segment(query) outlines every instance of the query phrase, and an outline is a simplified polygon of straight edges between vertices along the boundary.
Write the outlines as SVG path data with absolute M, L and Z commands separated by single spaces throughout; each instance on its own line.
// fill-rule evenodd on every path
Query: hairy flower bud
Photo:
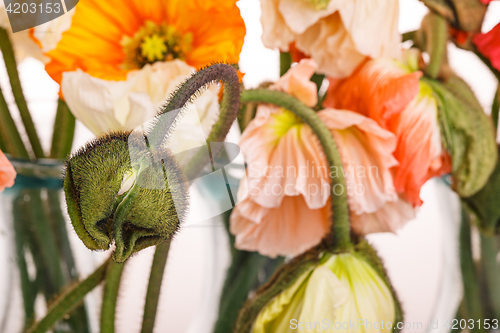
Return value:
M 93 250 L 108 249 L 113 240 L 116 246 L 113 256 L 116 261 L 123 262 L 134 253 L 144 248 L 165 242 L 175 233 L 187 210 L 188 186 L 185 178 L 171 152 L 166 149 L 149 151 L 143 133 L 131 132 L 122 133 L 118 132 L 100 137 L 90 142 L 67 161 L 64 187 L 69 215 L 76 232 L 87 247 Z

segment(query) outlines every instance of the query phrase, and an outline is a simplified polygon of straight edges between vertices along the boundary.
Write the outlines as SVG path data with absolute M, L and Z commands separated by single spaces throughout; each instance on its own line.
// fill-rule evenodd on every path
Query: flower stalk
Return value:
M 13 119 L 11 115 L 7 104 L 1 89 L 0 87 L 0 138 L 4 147 L 5 151 L 15 157 L 29 159 L 29 154 L 23 142 L 19 132 Z
M 495 236 L 488 236 L 481 233 L 481 254 L 482 268 L 484 273 L 492 311 L 495 318 L 500 318 L 500 267 L 497 258 L 498 250 Z
M 70 154 L 72 146 L 74 136 L 76 120 L 72 113 L 70 111 L 67 105 L 63 100 L 59 99 L 57 109 L 52 140 L 50 155 L 51 158 L 57 158 L 64 159 Z
M 471 319 L 483 321 L 484 315 L 483 317 L 482 304 L 480 294 L 479 285 L 472 253 L 471 234 L 471 228 L 469 216 L 466 211 L 462 208 L 462 218 L 459 237 L 460 245 L 460 262 L 464 292 L 465 306 L 467 317 Z M 481 330 L 475 326 L 472 330 L 473 333 L 477 332 L 481 332 Z
M 31 145 L 31 147 L 36 158 L 41 158 L 45 157 L 41 144 L 32 119 L 23 93 L 15 59 L 14 51 L 10 39 L 6 30 L 0 27 L 0 49 L 2 53 L 9 78 L 14 98 L 18 107 L 21 118 Z
M 122 273 L 126 263 L 119 263 L 112 260 L 107 267 L 101 311 L 100 332 L 103 333 L 114 333 L 115 329 L 115 318 L 116 306 Z
M 207 139 L 207 143 L 223 141 L 236 118 L 238 112 L 240 99 L 240 85 L 236 70 L 227 64 L 215 64 L 196 73 L 183 84 L 173 94 L 167 105 L 160 111 L 159 116 L 168 112 L 184 108 L 186 104 L 192 102 L 203 88 L 213 83 L 222 82 L 224 89 L 224 93 L 220 107 L 220 114 Z M 169 244 L 162 244 L 157 247 L 151 271 L 146 298 L 144 315 L 141 333 L 151 333 L 154 327 L 158 302 L 158 292 L 152 292 L 161 289 L 162 279 L 169 251 L 168 250 Z M 149 142 L 153 144 L 153 149 L 160 147 L 170 128 L 168 121 L 173 121 L 167 117 L 158 117 L 156 124 L 148 135 Z M 186 179 L 194 179 L 203 169 L 208 162 L 206 153 L 201 149 L 189 162 L 184 171 Z M 216 156 L 218 152 L 215 148 L 211 148 L 211 156 Z
M 241 96 L 241 102 L 246 103 L 253 102 L 273 104 L 284 108 L 290 111 L 300 118 L 308 125 L 309 125 L 320 141 L 329 164 L 330 170 L 334 168 L 342 169 L 342 162 L 335 142 L 329 130 L 314 111 L 295 98 L 285 93 L 271 90 L 262 89 L 244 90 Z M 332 226 L 331 235 L 326 237 L 327 247 L 333 250 L 334 253 L 350 251 L 353 247 L 351 240 L 350 233 L 349 211 L 344 177 L 343 173 L 339 173 L 336 177 L 331 177 L 333 219 Z M 334 240 L 331 243 L 330 239 Z
M 73 286 L 55 300 L 45 317 L 41 320 L 33 325 L 26 333 L 44 333 L 50 329 L 56 322 L 62 318 L 82 301 L 86 294 L 92 290 L 104 280 L 107 268 L 111 260 L 109 259 L 104 263 L 86 279 Z

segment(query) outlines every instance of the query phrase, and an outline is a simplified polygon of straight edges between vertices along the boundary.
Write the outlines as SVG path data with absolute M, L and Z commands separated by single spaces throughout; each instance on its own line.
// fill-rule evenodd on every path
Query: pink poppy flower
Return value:
M 0 151 L 0 192 L 1 192 L 7 188 L 12 187 L 17 174 L 14 168 L 2 151 Z
M 330 177 L 343 171 L 346 179 L 346 187 L 337 191 L 347 191 L 353 230 L 359 233 L 389 231 L 394 231 L 406 221 L 414 216 L 413 207 L 399 198 L 393 184 L 391 169 L 398 164 L 392 154 L 396 146 L 396 139 L 393 133 L 381 128 L 375 121 L 351 111 L 330 109 L 322 110 L 318 114 L 332 133 L 342 156 L 343 166 L 341 170 L 330 170 L 320 144 L 312 130 L 288 110 L 270 105 L 260 105 L 256 115 L 243 134 L 240 145 L 247 163 L 247 175 L 241 184 L 243 193 L 248 193 L 247 197 L 236 206 L 231 216 L 231 231 L 236 237 L 236 247 L 274 257 L 278 255 L 296 255 L 319 243 L 330 229 Z M 316 105 L 315 86 L 308 80 L 314 71 L 314 63 L 310 60 L 302 60 L 271 88 L 285 90 L 309 105 Z

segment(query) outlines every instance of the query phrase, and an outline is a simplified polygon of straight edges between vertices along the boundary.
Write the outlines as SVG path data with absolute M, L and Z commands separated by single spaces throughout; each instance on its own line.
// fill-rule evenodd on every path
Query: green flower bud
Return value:
M 76 233 L 90 250 L 106 250 L 114 240 L 116 247 L 113 257 L 116 261 L 123 262 L 134 253 L 144 248 L 162 243 L 171 238 L 177 230 L 187 211 L 188 186 L 187 181 L 170 151 L 166 149 L 151 152 L 146 145 L 145 137 L 139 133 L 111 133 L 90 142 L 67 161 L 64 185 L 68 212 Z
M 465 82 L 456 76 L 451 76 L 447 82 L 443 84 L 435 80 L 425 79 L 426 83 L 432 88 L 438 102 L 439 116 L 443 144 L 451 156 L 453 188 L 461 197 L 468 197 L 478 192 L 486 183 L 494 169 L 498 158 L 493 125 L 491 121 L 485 114 L 475 96 Z
M 353 330 L 376 332 L 390 332 L 398 330 L 396 323 L 403 320 L 400 304 L 391 286 L 378 256 L 366 241 L 361 241 L 356 247 L 355 251 L 334 254 L 326 252 L 319 253 L 319 261 L 305 269 L 295 262 L 278 272 L 277 276 L 271 278 L 271 285 L 265 286 L 254 299 L 245 305 L 236 324 L 235 332 L 269 333 L 274 332 L 292 332 L 301 328 L 305 331 L 318 332 L 352 328 L 351 322 L 358 326 Z M 262 296 L 274 289 L 281 289 L 264 301 Z M 294 274 L 293 270 L 299 268 L 300 274 Z M 287 276 L 296 275 L 292 282 Z M 254 316 L 248 315 L 254 312 Z
M 500 162 L 497 162 L 496 167 L 484 187 L 477 193 L 467 198 L 463 198 L 463 202 L 466 206 L 474 215 L 475 219 L 472 220 L 483 233 L 489 236 L 496 234 L 500 234 L 500 206 L 498 203 L 498 196 L 500 192 Z

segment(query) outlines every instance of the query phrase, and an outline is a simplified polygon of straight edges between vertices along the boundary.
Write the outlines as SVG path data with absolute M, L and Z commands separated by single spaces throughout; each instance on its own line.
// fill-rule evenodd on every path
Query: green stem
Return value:
M 402 40 L 403 42 L 408 41 L 414 41 L 416 37 L 416 31 L 411 31 L 409 32 L 403 33 L 402 38 Z
M 464 295 L 467 317 L 468 319 L 479 320 L 482 322 L 484 317 L 483 315 L 482 308 L 479 285 L 472 253 L 471 234 L 471 228 L 469 218 L 466 211 L 462 209 L 462 218 L 460 232 L 460 262 L 464 291 Z M 475 326 L 476 327 L 470 331 L 472 332 L 483 332 Z
M 165 108 L 159 114 L 159 116 L 163 115 L 168 112 L 184 108 L 187 103 L 192 102 L 193 98 L 207 85 L 218 82 L 222 82 L 224 87 L 224 93 L 220 108 L 220 114 L 218 120 L 213 126 L 207 139 L 207 143 L 223 141 L 236 118 L 239 109 L 240 87 L 239 80 L 235 69 L 229 65 L 221 64 L 215 64 L 196 73 L 183 84 L 179 88 L 172 96 Z M 161 246 L 157 246 L 158 256 L 155 252 L 155 259 L 152 266 L 150 275 L 156 276 L 149 279 L 148 291 L 160 290 L 164 271 L 168 255 L 168 250 Z M 159 117 L 152 131 L 147 135 L 149 142 L 154 146 L 160 146 L 164 137 L 169 133 L 171 120 L 166 117 Z M 184 171 L 187 179 L 194 179 L 203 169 L 208 162 L 205 150 L 200 150 L 189 162 Z M 143 323 L 143 329 L 148 329 L 141 332 L 151 332 L 155 319 L 158 300 L 158 295 L 148 292 L 146 296 L 146 306 L 155 313 L 147 314 L 147 318 L 148 323 Z M 212 147 L 211 152 L 212 156 L 216 156 L 218 151 Z
M 0 28 L 0 49 L 2 52 L 7 71 L 9 77 L 12 90 L 17 106 L 33 151 L 36 158 L 41 158 L 45 157 L 43 150 L 25 99 L 20 81 L 13 49 L 8 33 L 5 29 Z
M 495 131 L 499 130 L 498 129 L 498 121 L 500 109 L 500 81 L 499 81 L 492 105 L 491 115 L 493 122 Z
M 86 294 L 92 290 L 104 280 L 107 267 L 110 261 L 109 259 L 103 264 L 97 270 L 84 280 L 73 286 L 54 301 L 47 314 L 42 320 L 34 324 L 28 331 L 28 333 L 44 333 L 50 329 L 57 321 L 61 319 L 72 309 L 82 301 Z
M 45 212 L 40 190 L 35 189 L 33 190 L 26 190 L 29 196 L 32 228 L 33 228 L 39 245 L 40 251 L 44 261 L 45 267 L 55 288 L 56 293 L 60 292 L 65 284 L 65 281 L 60 262 L 59 252 L 58 252 L 56 239 L 50 226 Z
M 30 157 L 26 148 L 18 131 L 15 123 L 11 115 L 7 104 L 1 89 L 0 87 L 0 138 L 6 151 L 10 154 L 15 157 L 24 158 L 28 159 Z
M 235 236 L 230 233 L 230 221 L 229 221 L 232 209 L 223 214 L 222 218 L 228 236 L 232 258 L 231 265 L 227 271 L 219 305 L 219 313 L 217 321 L 214 327 L 214 333 L 223 333 L 232 332 L 239 312 L 251 291 L 256 289 L 270 278 L 279 266 L 283 264 L 283 257 L 271 258 L 262 256 L 256 252 L 250 252 L 239 250 L 234 247 L 235 240 Z
M 47 215 L 50 222 L 50 226 L 55 237 L 58 252 L 60 260 L 59 263 L 60 267 L 64 269 L 65 284 L 70 283 L 77 280 L 78 274 L 71 247 L 69 242 L 66 221 L 61 211 L 60 190 L 55 190 L 47 189 L 47 197 L 44 201 L 44 205 L 47 207 Z M 76 309 L 68 320 L 71 327 L 75 333 L 89 333 L 89 328 L 87 312 L 85 307 L 83 304 Z
M 311 78 L 311 81 L 315 83 L 317 88 L 317 91 L 318 93 L 322 85 L 326 75 L 320 74 L 315 73 Z
M 430 60 L 425 70 L 426 74 L 430 77 L 434 79 L 438 77 L 442 64 L 446 54 L 447 42 L 448 37 L 447 32 L 448 27 L 445 19 L 440 15 L 436 14 L 432 14 L 430 18 L 430 25 L 431 29 L 429 32 L 430 35 L 428 39 L 430 43 L 427 51 L 429 52 Z
M 262 103 L 268 103 L 280 106 L 290 111 L 303 120 L 308 125 L 309 125 L 320 141 L 329 164 L 330 170 L 342 170 L 342 162 L 335 142 L 329 130 L 315 112 L 295 98 L 285 93 L 276 91 L 260 89 L 242 91 L 241 101 L 245 103 L 251 102 Z M 351 242 L 350 235 L 349 212 L 348 207 L 347 194 L 343 172 L 338 172 L 336 177 L 331 177 L 332 197 L 333 225 L 332 224 L 333 244 L 327 244 L 336 252 L 345 252 L 351 250 L 353 246 Z M 331 238 L 327 236 L 327 239 Z
M 75 129 L 75 125 L 76 121 L 74 116 L 70 111 L 67 105 L 63 100 L 59 99 L 58 104 L 56 116 L 54 126 L 54 130 L 52 138 L 52 142 L 50 156 L 52 158 L 56 158 L 65 159 L 70 154 L 73 142 Z
M 258 275 L 268 258 L 261 255 L 256 252 L 247 252 L 240 254 L 244 257 L 238 256 L 238 260 L 233 261 L 233 265 L 237 265 L 238 269 L 232 277 L 231 275 L 231 285 L 226 287 L 222 295 L 221 302 L 219 309 L 218 319 L 214 329 L 214 333 L 227 333 L 232 331 L 239 312 L 242 306 L 247 299 L 249 291 L 253 289 L 258 276 Z
M 280 76 L 282 76 L 290 69 L 292 62 L 291 56 L 289 52 L 280 52 Z
M 224 93 L 220 108 L 220 114 L 217 122 L 213 125 L 210 133 L 207 139 L 207 144 L 214 142 L 222 142 L 226 136 L 237 116 L 239 107 L 240 89 L 239 80 L 235 69 L 229 65 L 223 64 L 215 64 L 196 73 L 183 83 L 173 94 L 167 105 L 158 113 L 157 122 L 151 132 L 147 134 L 148 140 L 153 149 L 157 149 L 162 146 L 165 138 L 170 133 L 174 119 L 165 115 L 171 111 L 184 109 L 187 104 L 192 102 L 197 95 L 207 86 L 214 83 L 222 82 L 224 87 Z M 200 149 L 189 162 L 184 171 L 188 180 L 196 178 L 209 161 L 205 150 Z M 222 146 L 218 145 L 211 148 L 211 155 L 215 157 Z
M 29 240 L 27 238 L 28 229 L 23 218 L 24 207 L 25 203 L 24 199 L 24 195 L 21 191 L 13 200 L 13 219 L 14 217 L 13 225 L 15 234 L 15 238 L 18 268 L 20 277 L 21 286 L 25 316 L 25 328 L 32 324 L 32 322 L 35 318 L 34 304 L 37 292 L 34 283 L 29 277 L 28 268 L 25 256 L 28 249 Z
M 104 289 L 101 311 L 100 332 L 103 333 L 113 333 L 115 330 L 115 318 L 116 306 L 118 295 L 121 278 L 125 264 L 126 263 L 119 263 L 112 260 L 107 268 Z
M 500 271 L 499 264 L 497 260 L 498 251 L 495 237 L 484 236 L 481 232 L 481 260 L 487 286 L 488 296 L 493 310 L 494 318 L 500 318 Z
M 163 274 L 166 264 L 165 258 L 168 258 L 168 256 L 170 245 L 170 240 L 167 242 L 157 246 L 153 260 L 151 273 L 149 279 L 148 287 L 146 297 L 146 302 L 144 308 L 143 319 L 141 333 L 149 333 L 153 332 L 160 292 L 162 279 L 163 279 Z

